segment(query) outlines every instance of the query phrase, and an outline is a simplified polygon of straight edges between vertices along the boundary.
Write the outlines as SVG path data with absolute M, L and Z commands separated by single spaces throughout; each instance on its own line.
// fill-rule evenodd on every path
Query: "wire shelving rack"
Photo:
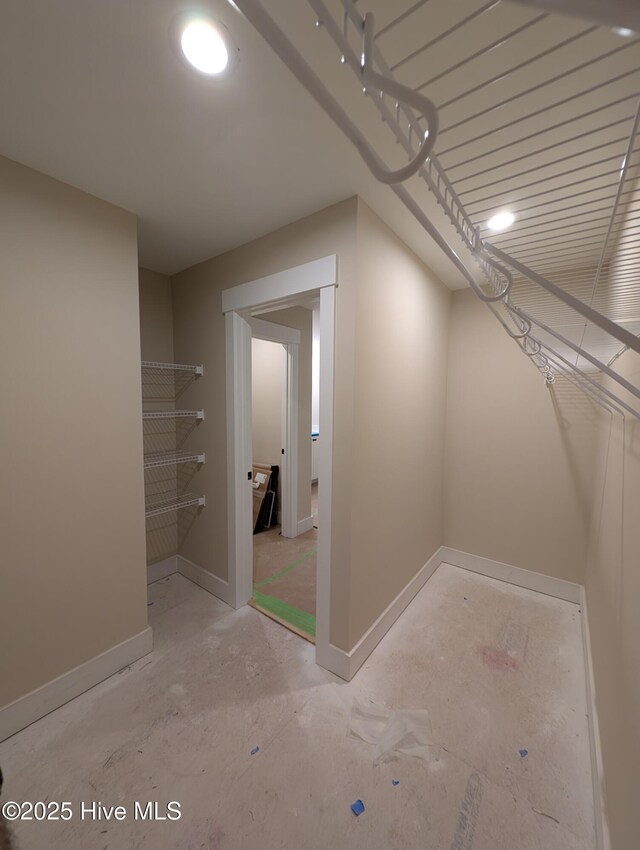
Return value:
M 306 28 L 300 25 L 300 12 L 255 0 L 238 0 L 236 5 L 359 151 L 374 176 L 394 192 L 551 385 L 559 377 L 570 381 L 605 408 L 640 418 L 640 389 L 616 370 L 616 359 L 625 349 L 640 353 L 640 65 L 640 35 L 502 0 L 404 0 L 391 4 L 378 0 L 354 0 L 307 0 L 311 11 Z M 507 207 L 517 218 L 511 229 L 491 234 L 487 222 L 493 214 Z M 347 76 L 335 72 L 341 64 Z
M 149 519 L 160 515 L 177 511 L 185 508 L 197 506 L 200 507 L 206 505 L 206 499 L 204 495 L 199 496 L 189 493 L 178 494 L 174 493 L 168 493 L 161 497 L 155 496 L 152 500 L 148 501 L 145 507 L 145 518 Z

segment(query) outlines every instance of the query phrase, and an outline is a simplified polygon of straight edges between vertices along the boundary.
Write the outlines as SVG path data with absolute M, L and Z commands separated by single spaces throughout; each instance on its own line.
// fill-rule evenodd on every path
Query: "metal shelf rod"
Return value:
M 202 464 L 206 463 L 205 453 L 183 452 L 168 452 L 164 453 L 154 453 L 145 455 L 144 460 L 144 468 L 147 469 L 162 467 L 191 462 Z
M 144 420 L 160 419 L 183 418 L 194 418 L 200 420 L 204 420 L 205 416 L 204 409 L 199 410 L 170 410 L 148 411 L 144 411 L 142 415 Z
M 197 365 L 181 364 L 150 361 L 141 361 L 141 369 L 171 371 L 181 371 L 190 372 L 199 375 L 203 375 L 203 365 Z
M 638 43 L 637 40 L 631 40 L 626 43 L 578 65 L 555 76 L 530 87 L 476 113 L 467 116 L 443 129 L 441 133 L 448 132 L 507 105 L 549 86 L 610 57 L 628 49 Z M 595 85 L 591 87 L 538 110 L 517 121 L 521 121 L 574 100 L 618 80 L 637 72 L 635 68 L 618 76 Z M 590 31 L 592 32 L 598 28 L 594 27 Z M 476 90 L 471 89 L 468 94 Z M 444 103 L 441 108 L 449 104 Z M 509 71 L 504 76 L 508 76 Z
M 491 0 L 479 9 L 471 13 L 466 17 L 432 39 L 426 44 L 415 50 L 410 54 L 391 66 L 390 70 L 393 71 L 412 60 L 418 55 L 423 53 L 431 47 L 462 27 L 469 22 L 495 7 L 499 4 L 500 0 Z
M 471 193 L 493 188 L 499 184 L 512 181 L 519 177 L 541 171 L 564 162 L 574 162 L 576 158 L 619 142 L 628 140 L 624 138 L 609 142 L 581 151 L 579 155 L 573 154 L 539 164 L 519 172 L 511 174 L 507 177 L 495 179 L 489 182 L 458 192 L 460 199 Z M 616 153 L 604 158 L 586 163 L 577 167 L 543 177 L 529 183 L 523 184 L 514 188 L 518 190 L 532 186 L 550 179 L 581 171 L 609 161 L 621 162 L 626 151 L 617 151 Z M 479 175 L 475 174 L 457 180 L 458 184 Z M 503 163 L 491 170 L 503 168 Z M 637 152 L 640 148 L 636 148 L 633 152 Z
M 564 120 L 546 128 L 539 130 L 513 141 L 447 166 L 449 172 L 460 167 L 514 147 L 544 134 L 578 122 L 599 112 L 615 107 L 621 103 L 635 98 L 636 94 L 632 94 L 589 111 L 569 120 Z M 563 139 L 546 146 L 536 148 L 535 156 L 540 154 L 587 137 L 592 137 L 617 125 L 631 122 L 634 116 L 632 114 L 600 126 Z M 459 179 L 464 179 L 486 173 L 499 168 L 531 158 L 532 154 L 526 153 L 508 160 L 500 160 L 499 164 L 471 174 Z M 440 151 L 439 156 L 445 156 L 444 152 Z M 626 135 L 623 140 L 626 141 Z
M 147 506 L 145 510 L 145 518 L 149 518 L 193 506 L 203 506 L 207 503 L 205 495 L 199 496 L 195 496 L 192 494 L 188 493 L 180 496 L 172 496 L 172 498 L 153 503 Z
M 440 152 L 440 156 L 447 154 L 464 147 L 474 144 L 479 141 L 502 131 L 516 126 L 524 121 L 528 121 L 541 115 L 550 110 L 574 101 L 579 98 L 605 87 L 638 73 L 638 68 L 633 69 L 617 76 L 575 94 L 557 101 L 518 118 L 509 121 L 470 139 L 465 139 L 464 142 L 460 142 L 445 150 Z M 595 112 L 610 108 L 613 104 L 613 102 L 590 111 Z M 555 127 L 565 124 L 574 124 L 579 118 L 573 118 L 567 121 L 563 121 Z M 550 130 L 555 128 L 548 127 L 538 132 L 548 133 Z M 513 147 L 517 142 L 511 142 L 503 147 Z M 629 95 L 629 99 L 635 97 L 635 95 Z M 537 135 L 540 133 L 535 133 L 532 135 Z M 447 129 L 453 129 L 453 126 Z
M 428 87 L 454 71 L 457 70 L 470 62 L 492 51 L 497 47 L 502 46 L 505 42 L 548 17 L 548 13 L 542 13 L 526 23 L 509 32 L 462 60 L 453 65 L 416 87 L 418 91 Z

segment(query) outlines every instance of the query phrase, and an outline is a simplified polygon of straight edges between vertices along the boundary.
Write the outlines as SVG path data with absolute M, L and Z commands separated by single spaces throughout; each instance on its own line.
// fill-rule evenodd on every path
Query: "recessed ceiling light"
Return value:
M 216 75 L 225 70 L 229 62 L 229 51 L 224 39 L 218 29 L 209 21 L 202 19 L 194 19 L 185 25 L 180 40 L 180 45 L 185 57 L 194 68 L 206 75 Z
M 488 220 L 487 225 L 492 231 L 501 231 L 509 228 L 515 222 L 515 216 L 510 212 L 505 210 L 496 214 L 490 219 Z
M 634 35 L 634 30 L 628 28 L 622 27 L 617 27 L 613 29 L 614 33 L 622 37 L 630 37 Z

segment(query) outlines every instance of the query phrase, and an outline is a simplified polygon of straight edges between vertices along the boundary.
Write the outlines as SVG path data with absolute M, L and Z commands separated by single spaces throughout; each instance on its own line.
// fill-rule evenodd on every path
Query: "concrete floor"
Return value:
M 156 650 L 148 656 L 0 745 L 0 762 L 6 775 L 3 800 L 70 800 L 76 815 L 69 822 L 21 823 L 15 828 L 20 847 L 88 850 L 148 848 L 155 850 L 314 848 L 405 850 L 591 850 L 595 846 L 579 607 L 575 605 L 442 565 L 349 685 L 314 664 L 314 647 L 247 606 L 237 613 L 177 574 L 149 587 Z M 405 756 L 374 768 L 372 746 L 346 736 L 354 697 L 394 709 L 427 707 L 432 722 L 433 758 L 428 762 Z M 182 820 L 149 823 L 128 817 L 122 822 L 79 820 L 79 801 L 126 806 L 150 800 L 181 802 Z M 349 808 L 359 798 L 366 810 L 357 818 Z

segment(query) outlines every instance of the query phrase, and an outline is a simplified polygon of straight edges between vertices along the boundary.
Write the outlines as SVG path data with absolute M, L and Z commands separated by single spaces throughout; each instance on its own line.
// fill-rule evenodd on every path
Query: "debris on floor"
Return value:
M 436 749 L 431 740 L 431 726 L 428 713 L 425 709 L 393 711 L 381 708 L 371 703 L 364 703 L 355 699 L 352 707 L 348 735 L 375 746 L 374 757 L 374 764 L 379 764 L 391 760 L 397 754 L 403 754 L 427 760 L 437 761 Z
M 357 817 L 365 811 L 365 807 L 362 800 L 358 799 L 351 805 L 351 809 Z
M 519 749 L 518 751 L 521 758 L 525 758 L 528 754 L 528 750 L 526 749 Z
M 259 746 L 255 746 L 251 751 L 250 754 L 253 755 L 257 754 L 259 751 Z
M 394 779 L 392 779 L 392 785 L 395 786 L 399 785 L 400 784 L 400 780 Z

